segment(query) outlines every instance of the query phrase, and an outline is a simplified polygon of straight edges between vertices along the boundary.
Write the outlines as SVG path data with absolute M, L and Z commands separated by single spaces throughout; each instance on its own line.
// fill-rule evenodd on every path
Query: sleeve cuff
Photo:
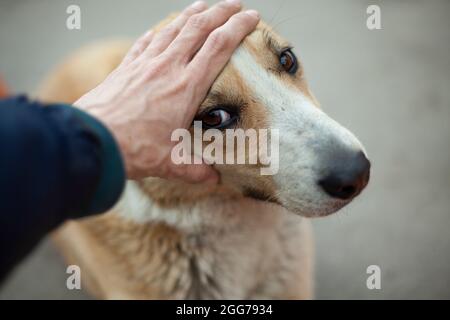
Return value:
M 103 213 L 113 207 L 120 197 L 124 189 L 126 177 L 123 160 L 117 144 L 113 136 L 105 126 L 98 120 L 77 108 L 72 107 L 74 114 L 98 139 L 100 147 L 99 152 L 101 163 L 100 172 L 97 186 L 93 194 L 93 196 L 84 213 L 84 215 Z

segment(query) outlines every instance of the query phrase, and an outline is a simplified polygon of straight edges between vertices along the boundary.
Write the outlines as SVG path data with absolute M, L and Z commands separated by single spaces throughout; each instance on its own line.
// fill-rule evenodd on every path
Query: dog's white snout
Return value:
M 334 198 L 344 200 L 348 200 L 358 195 L 367 184 L 370 174 L 370 162 L 367 157 L 363 146 L 354 134 L 320 110 L 315 109 L 311 114 L 310 121 L 315 121 L 308 126 L 314 131 L 311 135 L 314 142 L 312 151 L 316 156 L 317 165 L 319 169 L 317 173 L 317 183 L 325 193 Z
M 245 48 L 240 47 L 233 56 L 232 61 L 255 100 L 266 107 L 270 129 L 279 129 L 279 172 L 272 177 L 278 188 L 277 195 L 281 203 L 291 211 L 307 216 L 320 216 L 329 214 L 336 211 L 348 202 L 341 199 L 348 194 L 350 198 L 358 194 L 365 185 L 368 178 L 368 162 L 365 149 L 357 138 L 351 132 L 328 116 L 314 104 L 313 100 L 307 93 L 292 86 L 261 66 Z M 340 154 L 346 154 L 347 160 L 342 160 L 342 169 L 352 159 L 355 174 L 333 169 L 333 165 L 338 161 L 334 156 L 338 154 L 328 150 L 340 150 Z M 324 190 L 325 186 L 318 184 L 323 179 L 328 192 Z

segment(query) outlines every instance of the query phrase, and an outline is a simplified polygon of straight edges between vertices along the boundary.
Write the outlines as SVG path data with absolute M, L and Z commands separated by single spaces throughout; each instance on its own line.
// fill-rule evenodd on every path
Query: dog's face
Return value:
M 301 64 L 290 45 L 262 22 L 256 31 L 246 38 L 216 81 L 198 113 L 196 120 L 202 121 L 203 130 L 213 128 L 222 131 L 225 136 L 225 129 L 277 129 L 279 134 L 279 168 L 275 175 L 261 175 L 262 164 L 215 164 L 216 169 L 221 173 L 222 183 L 238 190 L 247 196 L 280 204 L 295 213 L 306 216 L 321 216 L 333 213 L 348 203 L 363 190 L 369 179 L 370 164 L 365 155 L 364 149 L 356 137 L 346 129 L 330 118 L 318 108 L 318 103 L 308 89 Z

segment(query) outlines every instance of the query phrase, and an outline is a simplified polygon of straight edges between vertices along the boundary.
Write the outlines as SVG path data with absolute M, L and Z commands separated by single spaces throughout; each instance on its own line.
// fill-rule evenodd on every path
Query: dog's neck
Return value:
M 178 228 L 188 230 L 206 225 L 217 224 L 220 214 L 215 214 L 214 211 L 227 211 L 230 206 L 226 203 L 239 202 L 246 198 L 239 192 L 230 187 L 220 184 L 216 186 L 198 185 L 187 184 L 182 182 L 165 180 L 158 178 L 150 178 L 140 181 L 128 181 L 123 195 L 119 203 L 113 211 L 125 218 L 139 223 L 158 222 L 162 222 Z M 256 201 L 249 198 L 247 201 Z

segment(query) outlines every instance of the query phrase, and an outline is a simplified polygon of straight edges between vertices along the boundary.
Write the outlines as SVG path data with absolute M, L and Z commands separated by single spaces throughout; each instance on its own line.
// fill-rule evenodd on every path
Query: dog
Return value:
M 261 164 L 214 165 L 221 177 L 219 185 L 213 187 L 152 178 L 128 182 L 119 204 L 107 214 L 66 223 L 54 235 L 57 244 L 69 264 L 81 266 L 83 286 L 96 298 L 111 299 L 311 299 L 314 295 L 313 277 L 314 259 L 313 238 L 309 218 L 329 215 L 344 207 L 364 189 L 369 180 L 370 164 L 363 146 L 353 134 L 324 113 L 308 87 L 301 64 L 289 43 L 280 36 L 266 23 L 260 22 L 255 31 L 245 38 L 215 82 L 198 112 L 197 121 L 208 121 L 203 115 L 215 116 L 221 130 L 222 117 L 235 120 L 231 125 L 236 128 L 279 129 L 279 171 L 273 175 L 260 175 Z M 72 103 L 103 80 L 120 62 L 131 45 L 129 41 L 107 41 L 82 48 L 54 70 L 41 86 L 39 97 L 45 101 Z M 173 19 L 173 14 L 153 30 L 159 30 Z

